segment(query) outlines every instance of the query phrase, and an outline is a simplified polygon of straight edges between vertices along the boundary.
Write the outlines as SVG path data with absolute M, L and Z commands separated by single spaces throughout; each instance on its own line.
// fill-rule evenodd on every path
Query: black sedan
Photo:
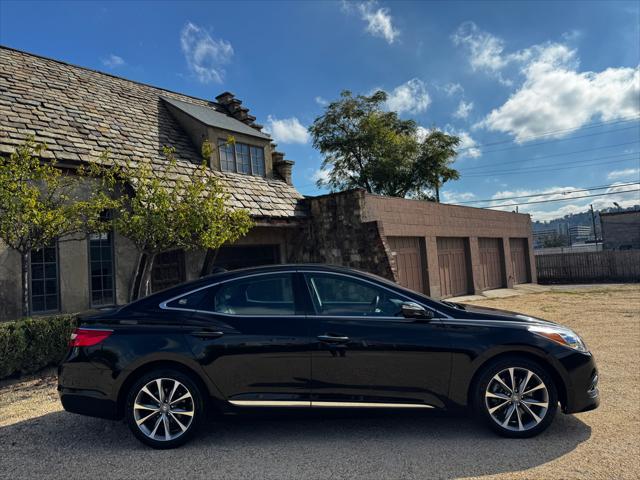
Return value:
M 59 394 L 66 411 L 114 419 L 125 418 L 136 438 L 155 448 L 172 448 L 190 439 L 208 411 L 231 413 L 262 408 L 470 409 L 498 434 L 510 437 L 529 437 L 544 431 L 553 420 L 559 405 L 565 413 L 583 412 L 598 407 L 597 371 L 593 357 L 579 336 L 564 326 L 520 314 L 437 301 L 376 276 L 344 268 L 313 265 L 280 265 L 219 273 L 160 292 L 120 308 L 83 317 L 71 340 L 71 349 L 59 369 Z

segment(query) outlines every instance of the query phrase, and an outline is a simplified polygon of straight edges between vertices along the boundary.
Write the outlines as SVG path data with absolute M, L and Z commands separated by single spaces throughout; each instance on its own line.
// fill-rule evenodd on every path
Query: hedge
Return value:
M 0 323 L 0 379 L 10 376 L 15 375 L 32 373 L 50 365 L 55 365 L 62 360 L 67 351 L 70 336 L 76 325 L 76 318 L 72 315 L 53 316 L 30 318 Z

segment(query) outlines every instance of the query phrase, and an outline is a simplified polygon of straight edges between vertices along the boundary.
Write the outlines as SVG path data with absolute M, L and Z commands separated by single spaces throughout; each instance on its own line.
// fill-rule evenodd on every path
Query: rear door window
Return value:
M 215 312 L 230 315 L 292 315 L 296 314 L 295 300 L 293 287 L 292 274 L 272 274 L 250 277 L 226 282 L 217 287 L 208 307 Z

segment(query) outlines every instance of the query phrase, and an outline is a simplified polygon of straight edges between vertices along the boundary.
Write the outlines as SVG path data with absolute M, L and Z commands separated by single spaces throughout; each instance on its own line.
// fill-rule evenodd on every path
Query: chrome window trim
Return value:
M 425 308 L 433 311 L 440 315 L 439 319 L 454 319 L 454 318 L 432 307 L 411 298 L 381 284 L 349 274 L 337 272 L 318 270 L 302 269 L 304 270 L 288 270 L 269 272 L 264 272 L 249 274 L 243 276 L 223 280 L 207 285 L 198 288 L 173 297 L 160 303 L 159 308 L 163 310 L 170 310 L 219 315 L 236 318 L 241 316 L 244 317 L 268 317 L 291 318 L 310 317 L 331 318 L 364 319 L 399 320 L 404 317 L 384 317 L 380 316 L 376 317 L 370 316 L 328 316 L 315 314 L 309 315 L 304 314 L 284 315 L 235 315 L 206 310 L 192 309 L 172 307 L 167 306 L 168 303 L 199 291 L 226 283 L 231 281 L 240 280 L 253 277 L 269 275 L 304 273 L 302 274 L 316 273 L 342 276 L 364 282 L 386 290 L 395 294 L 408 301 L 417 303 Z
M 212 314 L 231 317 L 263 317 L 265 316 L 287 318 L 288 317 L 297 317 L 305 316 L 304 314 L 284 315 L 236 315 L 213 311 L 194 309 L 170 307 L 167 304 L 174 301 L 202 290 L 214 287 L 229 282 L 258 276 L 262 276 L 278 274 L 295 274 L 296 270 L 287 270 L 285 271 L 265 272 L 250 274 L 243 276 L 223 280 L 207 285 L 198 288 L 184 293 L 164 301 L 159 304 L 160 309 Z

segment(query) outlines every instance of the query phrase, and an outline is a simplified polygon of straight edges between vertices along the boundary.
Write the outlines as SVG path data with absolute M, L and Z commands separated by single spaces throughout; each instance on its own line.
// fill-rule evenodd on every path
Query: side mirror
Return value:
M 423 319 L 428 320 L 433 318 L 433 313 L 416 303 L 412 302 L 404 302 L 401 306 L 402 315 L 406 318 L 419 319 Z

